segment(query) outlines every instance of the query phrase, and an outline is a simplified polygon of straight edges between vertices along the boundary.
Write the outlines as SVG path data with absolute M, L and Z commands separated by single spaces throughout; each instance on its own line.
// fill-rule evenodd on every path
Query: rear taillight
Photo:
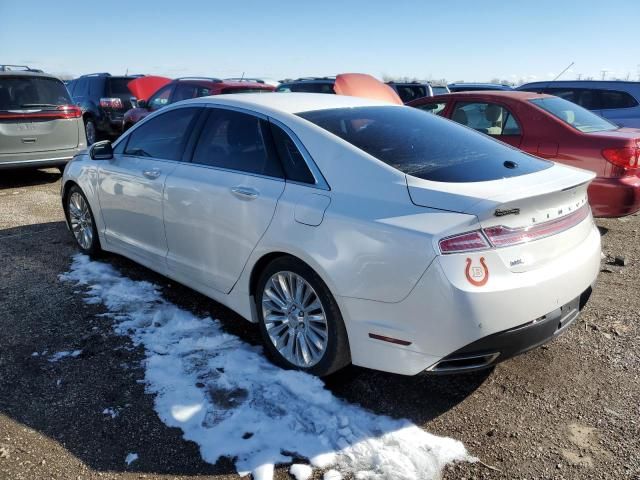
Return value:
M 119 98 L 101 98 L 100 101 L 100 106 L 103 108 L 117 109 L 121 109 L 123 108 L 123 104 L 121 99 Z
M 611 148 L 602 150 L 602 154 L 605 159 L 612 164 L 625 169 L 635 169 L 640 167 L 640 144 L 636 142 L 636 146 L 631 146 L 620 148 Z
M 0 120 L 13 120 L 36 119 L 69 119 L 80 118 L 82 115 L 82 111 L 79 107 L 71 105 L 62 105 L 50 110 L 28 111 L 12 111 L 0 112 Z
M 439 245 L 440 251 L 444 254 L 457 253 L 469 251 L 481 250 L 490 248 L 490 245 L 480 230 L 474 231 L 448 237 L 439 241 Z
M 499 248 L 521 244 L 540 239 L 563 232 L 579 224 L 589 216 L 590 210 L 587 203 L 577 210 L 565 216 L 547 222 L 520 228 L 512 228 L 500 225 L 486 228 L 449 237 L 442 239 L 439 243 L 440 250 L 443 254 L 447 254 L 486 249 L 493 247 Z

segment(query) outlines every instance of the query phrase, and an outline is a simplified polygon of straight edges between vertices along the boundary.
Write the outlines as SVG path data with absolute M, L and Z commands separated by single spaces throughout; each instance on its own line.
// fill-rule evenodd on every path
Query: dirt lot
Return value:
M 180 430 L 166 427 L 153 411 L 153 397 L 144 393 L 141 349 L 132 348 L 128 338 L 113 335 L 99 315 L 104 307 L 85 304 L 71 284 L 59 282 L 57 275 L 67 270 L 75 247 L 64 225 L 59 199 L 59 175 L 56 170 L 0 172 L 0 479 L 70 478 L 238 478 L 230 461 L 224 460 L 213 466 L 202 461 L 196 444 L 182 440 Z M 480 478 L 530 479 L 553 478 L 577 479 L 640 478 L 640 216 L 615 220 L 599 220 L 606 257 L 595 292 L 579 321 L 555 342 L 499 365 L 489 373 L 452 377 L 403 377 L 352 368 L 328 380 L 327 385 L 336 395 L 381 414 L 408 418 L 432 433 L 460 439 L 483 463 L 452 465 L 445 470 L 445 479 Z M 162 286 L 165 298 L 194 313 L 219 318 L 228 330 L 255 344 L 259 332 L 228 310 L 186 288 L 177 285 L 121 257 L 107 255 L 106 260 L 132 279 L 147 279 Z M 51 363 L 31 354 L 37 352 L 81 349 L 80 361 Z M 103 413 L 106 405 L 117 405 L 121 413 L 115 418 Z M 141 458 L 127 467 L 124 458 L 134 450 Z M 626 266 L 611 265 L 614 256 L 624 256 Z M 277 469 L 276 478 L 290 478 L 285 467 Z

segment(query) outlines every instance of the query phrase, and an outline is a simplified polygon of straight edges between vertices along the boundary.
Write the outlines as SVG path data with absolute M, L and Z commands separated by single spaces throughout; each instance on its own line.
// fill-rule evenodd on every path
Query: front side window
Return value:
M 146 121 L 133 131 L 129 136 L 124 154 L 145 157 L 173 160 L 181 160 L 185 144 L 191 131 L 190 127 L 200 109 L 196 108 L 178 108 L 157 116 Z
M 406 174 L 431 181 L 454 182 L 478 182 L 518 176 L 542 170 L 551 167 L 552 163 L 538 159 L 490 138 L 485 135 L 481 135 L 434 115 L 427 115 L 415 108 L 391 106 L 343 108 L 304 112 L 297 115 L 328 131 L 372 156 Z M 515 168 L 508 168 L 505 164 L 508 160 L 510 165 L 517 164 Z
M 416 106 L 419 109 L 431 113 L 438 115 L 441 115 L 444 111 L 446 107 L 447 103 L 445 102 L 440 102 L 438 103 L 428 103 Z
M 512 135 L 521 135 L 521 130 L 515 118 L 507 108 L 497 104 L 484 102 L 457 102 L 451 118 L 458 123 L 465 125 L 478 131 L 487 134 L 495 136 Z
M 585 133 L 604 131 L 616 130 L 618 127 L 610 122 L 578 105 L 558 97 L 548 97 L 528 100 L 533 104 L 549 113 L 574 128 Z
M 148 103 L 148 107 L 152 112 L 169 104 L 170 95 L 174 85 L 167 85 L 151 97 Z
M 231 110 L 214 108 L 210 110 L 209 116 L 204 125 L 193 155 L 192 162 L 198 164 L 250 173 L 283 178 L 282 169 L 276 156 L 269 147 L 271 143 L 267 143 L 270 139 L 269 123 L 251 115 Z
M 65 105 L 72 103 L 67 89 L 61 81 L 53 78 L 25 76 L 21 77 L 4 76 L 0 78 L 0 110 L 6 110 L 21 109 L 33 107 L 41 107 Z

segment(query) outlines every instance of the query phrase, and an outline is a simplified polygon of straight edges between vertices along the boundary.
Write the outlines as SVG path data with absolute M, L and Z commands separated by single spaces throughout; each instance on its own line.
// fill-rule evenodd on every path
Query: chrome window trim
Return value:
M 241 170 L 229 169 L 230 168 L 219 167 L 197 163 L 191 162 L 178 162 L 184 165 L 192 166 L 193 167 L 204 168 L 218 171 L 227 173 L 231 173 L 255 177 L 265 179 L 282 182 L 287 182 L 283 177 L 277 177 L 254 173 Z
M 294 132 L 286 125 L 282 122 L 272 117 L 268 117 L 268 121 L 279 127 L 289 136 L 302 155 L 306 163 L 314 178 L 315 183 L 313 184 L 289 180 L 286 181 L 290 183 L 328 191 L 332 190 L 331 189 L 322 173 L 306 148 Z

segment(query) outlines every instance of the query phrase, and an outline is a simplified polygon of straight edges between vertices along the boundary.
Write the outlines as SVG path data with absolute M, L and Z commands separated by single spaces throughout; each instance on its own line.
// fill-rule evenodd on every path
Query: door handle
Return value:
M 231 189 L 233 194 L 242 199 L 248 200 L 252 200 L 258 197 L 259 193 L 258 191 L 254 189 L 249 187 L 238 186 Z
M 151 179 L 156 179 L 161 175 L 161 171 L 158 169 L 154 168 L 154 169 L 145 170 L 142 172 L 145 177 Z

